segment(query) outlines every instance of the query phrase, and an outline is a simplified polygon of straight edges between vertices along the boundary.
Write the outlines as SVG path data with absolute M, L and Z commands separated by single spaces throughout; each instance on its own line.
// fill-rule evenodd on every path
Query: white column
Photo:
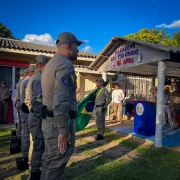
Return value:
M 15 87 L 15 76 L 16 78 L 15 73 L 15 67 L 12 67 L 12 91 Z
M 104 79 L 104 81 L 107 81 L 107 73 L 106 72 L 102 72 L 102 79 Z
M 157 99 L 156 116 L 156 124 L 155 141 L 155 147 L 159 148 L 162 147 L 162 124 L 163 112 L 163 108 L 164 88 L 165 75 L 166 63 L 163 61 L 159 61 L 158 64 L 158 80 L 157 95 Z

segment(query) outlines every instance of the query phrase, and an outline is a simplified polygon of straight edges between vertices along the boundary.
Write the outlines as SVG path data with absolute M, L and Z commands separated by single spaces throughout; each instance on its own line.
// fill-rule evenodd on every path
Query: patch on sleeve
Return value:
M 65 76 L 61 78 L 62 83 L 67 87 L 71 86 L 70 85 L 68 76 Z

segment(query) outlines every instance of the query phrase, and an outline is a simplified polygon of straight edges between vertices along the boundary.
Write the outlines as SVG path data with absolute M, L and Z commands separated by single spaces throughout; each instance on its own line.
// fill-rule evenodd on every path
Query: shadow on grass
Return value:
M 116 134 L 112 134 L 112 130 L 106 130 L 105 140 L 101 140 L 101 144 L 96 144 L 90 143 L 75 147 L 78 149 L 76 154 L 77 158 L 85 158 L 82 160 L 78 160 L 74 162 L 71 162 L 70 166 L 67 167 L 64 179 L 79 179 L 83 178 L 86 180 L 91 178 L 87 178 L 85 174 L 86 174 L 99 167 L 103 166 L 107 163 L 112 162 L 110 161 L 115 161 L 141 146 L 145 141 L 143 140 L 142 139 L 141 143 L 136 143 L 132 141 L 133 137 L 126 137 L 125 134 L 122 138 L 120 135 Z M 94 148 L 100 148 L 102 152 L 96 152 L 92 153 Z M 112 147 L 108 148 L 108 145 L 113 141 L 116 145 Z M 107 179 L 105 176 L 104 178 L 100 178 L 103 179 Z M 123 138 L 128 138 L 124 140 Z M 94 177 L 90 179 L 95 179 Z M 86 159 L 85 155 L 86 156 L 88 157 Z M 105 148 L 105 150 L 102 149 Z M 99 180 L 99 178 L 96 179 Z
M 107 151 L 118 148 L 118 145 L 112 148 L 90 157 L 85 159 L 81 161 L 73 162 L 67 167 L 66 172 L 63 179 L 74 180 L 102 180 L 106 179 L 115 180 L 140 180 L 144 179 L 149 180 L 167 180 L 172 179 L 170 180 L 180 179 L 180 172 L 179 174 L 180 165 L 179 161 L 180 157 L 180 152 L 171 151 L 166 148 L 157 149 L 152 145 L 146 148 L 140 145 L 136 145 L 131 142 L 131 144 L 128 139 L 119 143 L 127 146 L 132 149 L 125 152 L 123 152 L 117 156 L 113 157 L 111 154 L 107 153 Z

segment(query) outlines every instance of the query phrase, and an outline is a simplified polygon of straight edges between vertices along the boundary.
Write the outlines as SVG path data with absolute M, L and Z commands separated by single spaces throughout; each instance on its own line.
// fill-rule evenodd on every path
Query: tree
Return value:
M 14 37 L 13 34 L 9 28 L 5 25 L 1 23 L 0 24 L 0 37 L 8 38 L 13 39 L 18 39 Z
M 170 36 L 168 33 L 167 35 L 164 29 L 163 29 L 159 31 L 158 30 L 154 28 L 149 30 L 145 28 L 142 29 L 137 32 L 138 33 L 131 34 L 124 36 L 127 38 L 138 40 L 145 42 L 148 42 L 157 44 L 170 45 L 171 39 L 170 40 Z

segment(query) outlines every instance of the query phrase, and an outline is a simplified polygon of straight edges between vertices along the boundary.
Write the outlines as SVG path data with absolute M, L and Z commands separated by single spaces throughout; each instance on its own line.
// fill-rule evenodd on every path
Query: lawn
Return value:
M 176 180 L 180 179 L 180 152 L 170 149 L 165 147 L 158 149 L 154 147 L 153 143 L 144 140 L 106 129 L 105 140 L 95 141 L 93 136 L 97 135 L 96 134 L 96 127 L 90 127 L 80 132 L 76 133 L 76 147 L 75 152 L 71 158 L 67 166 L 65 175 L 64 176 L 64 180 L 157 180 Z M 7 180 L 10 179 L 16 180 L 20 180 L 21 175 L 28 174 L 28 170 L 24 171 L 18 171 L 16 165 L 15 158 L 21 156 L 21 153 L 12 156 L 9 152 L 9 145 L 11 137 L 11 129 L 4 130 L 0 129 L 0 180 L 3 179 Z

